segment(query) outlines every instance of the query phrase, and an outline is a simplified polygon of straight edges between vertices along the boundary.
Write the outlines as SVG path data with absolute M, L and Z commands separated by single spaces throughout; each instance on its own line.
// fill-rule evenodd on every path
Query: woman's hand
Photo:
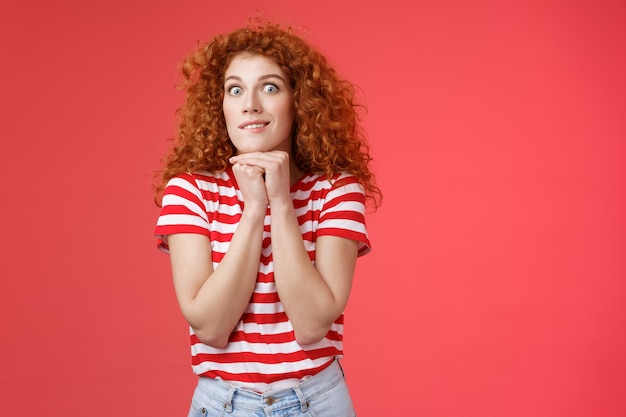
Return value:
M 247 164 L 235 163 L 232 168 L 239 188 L 242 193 L 245 204 L 248 206 L 256 205 L 265 209 L 269 203 L 265 183 L 263 177 L 264 173 L 263 169 L 257 166 Z
M 270 205 L 277 203 L 291 203 L 290 190 L 291 183 L 289 153 L 282 151 L 271 151 L 267 152 L 253 152 L 235 156 L 229 160 L 233 165 L 233 170 L 235 173 L 235 167 L 239 167 L 238 170 L 248 172 L 261 173 L 264 177 L 264 186 L 267 199 Z M 236 177 L 241 189 L 242 185 Z

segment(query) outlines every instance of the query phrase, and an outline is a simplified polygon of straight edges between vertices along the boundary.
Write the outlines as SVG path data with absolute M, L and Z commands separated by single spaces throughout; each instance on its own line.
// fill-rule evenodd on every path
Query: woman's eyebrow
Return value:
M 286 82 L 283 77 L 277 74 L 267 74 L 258 78 L 258 81 L 260 81 L 272 78 L 277 78 L 284 82 Z M 242 78 L 236 75 L 231 75 L 227 77 L 226 76 L 225 81 L 232 80 L 242 81 Z
M 265 80 L 271 78 L 277 78 L 284 82 L 286 81 L 280 75 L 276 74 L 269 74 L 259 77 L 259 80 Z

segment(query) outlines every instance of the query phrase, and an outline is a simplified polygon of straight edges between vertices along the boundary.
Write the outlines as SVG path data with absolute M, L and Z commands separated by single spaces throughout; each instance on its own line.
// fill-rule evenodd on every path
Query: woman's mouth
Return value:
M 247 122 L 240 125 L 240 129 L 245 129 L 249 130 L 260 129 L 265 127 L 270 124 L 268 123 L 270 122 L 262 121 L 256 121 L 252 122 Z
M 244 126 L 244 129 L 254 129 L 261 128 L 267 125 L 264 123 L 255 123 L 257 124 L 252 124 Z

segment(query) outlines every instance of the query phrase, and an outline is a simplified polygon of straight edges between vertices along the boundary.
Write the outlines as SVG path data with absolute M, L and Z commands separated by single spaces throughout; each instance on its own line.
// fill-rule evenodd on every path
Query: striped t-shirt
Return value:
M 226 348 L 218 349 L 201 343 L 191 330 L 192 369 L 198 375 L 222 379 L 242 388 L 262 392 L 294 385 L 328 366 L 334 358 L 343 356 L 343 313 L 332 325 L 325 338 L 314 344 L 302 346 L 296 342 L 292 326 L 279 299 L 274 280 L 270 231 L 271 215 L 269 207 L 264 222 L 263 243 L 256 286 L 250 302 L 230 338 Z M 168 252 L 167 235 L 179 233 L 199 233 L 207 236 L 211 242 L 213 265 L 215 270 L 227 251 L 243 209 L 243 197 L 236 184 L 232 171 L 229 167 L 225 172 L 183 174 L 171 179 L 165 188 L 161 212 L 155 231 L 161 250 Z M 291 187 L 291 195 L 305 246 L 311 260 L 315 261 L 315 243 L 318 236 L 329 235 L 352 239 L 359 242 L 359 257 L 370 251 L 364 216 L 365 198 L 363 190 L 354 175 L 336 174 L 329 182 L 324 175 L 306 174 Z

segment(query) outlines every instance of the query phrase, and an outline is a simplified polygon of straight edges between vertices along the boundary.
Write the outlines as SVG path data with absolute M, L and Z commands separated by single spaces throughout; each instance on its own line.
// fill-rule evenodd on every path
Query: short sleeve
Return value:
M 169 180 L 164 191 L 161 210 L 154 233 L 158 241 L 157 247 L 168 254 L 169 250 L 167 239 L 168 235 L 179 233 L 195 233 L 209 236 L 209 225 L 207 213 L 202 194 L 195 182 L 194 177 L 190 174 L 183 174 Z
M 371 251 L 371 248 L 365 222 L 365 194 L 363 189 L 355 177 L 346 175 L 336 179 L 327 194 L 320 215 L 317 231 L 317 236 L 331 235 L 356 240 L 359 244 L 359 256 L 365 255 Z

